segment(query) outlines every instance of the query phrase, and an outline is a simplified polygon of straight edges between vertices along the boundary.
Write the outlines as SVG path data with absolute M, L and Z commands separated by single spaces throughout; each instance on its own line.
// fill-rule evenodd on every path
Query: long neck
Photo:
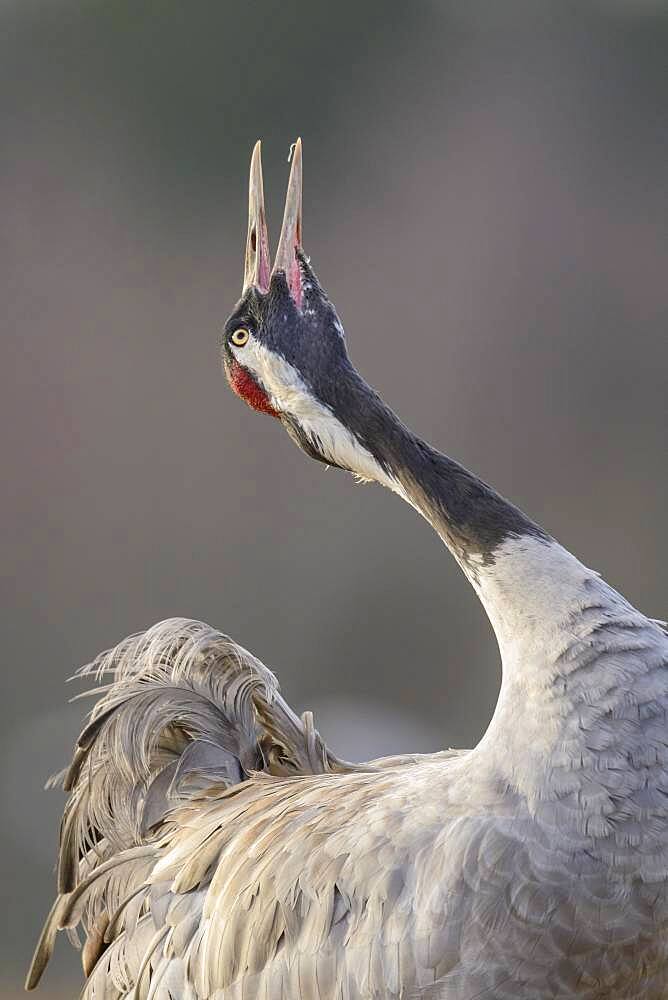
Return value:
M 668 650 L 659 629 L 532 521 L 480 479 L 412 434 L 365 383 L 359 384 L 357 405 L 348 409 L 350 429 L 379 467 L 378 479 L 414 506 L 431 524 L 454 555 L 479 596 L 494 628 L 502 657 L 503 679 L 497 710 L 482 743 L 502 765 L 506 777 L 529 797 L 544 797 L 546 775 L 556 773 L 556 761 L 568 745 L 578 760 L 584 759 L 575 747 L 590 738 L 598 725 L 604 733 L 610 710 L 622 717 L 628 708 L 628 687 L 650 672 L 668 702 L 664 665 Z M 584 717 L 590 721 L 589 731 L 582 723 Z
M 527 516 L 480 479 L 447 456 L 440 453 L 412 433 L 356 373 L 346 387 L 350 397 L 344 402 L 347 427 L 376 464 L 378 480 L 395 491 L 424 516 L 448 547 L 479 596 L 489 616 L 500 646 L 504 667 L 510 668 L 511 659 L 519 655 L 518 642 L 549 655 L 548 644 L 561 639 L 555 633 L 557 620 L 564 624 L 588 603 L 588 580 L 597 578 Z M 360 462 L 359 473 L 368 472 L 368 463 Z
M 439 452 L 412 433 L 358 375 L 350 387 L 351 398 L 346 401 L 346 426 L 378 465 L 377 479 L 403 497 L 429 522 L 447 546 L 475 588 L 479 590 L 483 581 L 497 564 L 502 553 L 507 553 L 508 543 L 531 542 L 537 573 L 542 562 L 547 573 L 552 560 L 549 551 L 555 543 L 546 532 L 519 509 L 474 474 L 449 457 Z M 368 470 L 368 464 L 360 463 L 360 468 L 353 470 L 363 474 Z

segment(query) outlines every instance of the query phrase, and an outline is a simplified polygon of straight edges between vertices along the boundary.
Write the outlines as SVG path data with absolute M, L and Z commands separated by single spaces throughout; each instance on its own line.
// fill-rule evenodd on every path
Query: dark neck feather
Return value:
M 408 499 L 432 525 L 461 564 L 468 565 L 473 557 L 483 564 L 493 562 L 495 549 L 507 538 L 525 535 L 546 539 L 548 535 L 521 511 L 472 473 L 453 460 L 439 452 L 413 434 L 358 375 L 347 381 L 346 391 L 338 394 L 337 416 L 347 426 L 387 473 L 400 484 Z

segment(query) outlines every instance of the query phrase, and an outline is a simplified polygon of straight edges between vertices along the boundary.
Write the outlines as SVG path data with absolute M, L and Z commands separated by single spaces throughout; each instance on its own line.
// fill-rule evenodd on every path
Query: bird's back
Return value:
M 455 998 L 660 997 L 668 986 L 665 929 L 668 919 L 665 880 L 644 881 L 592 854 L 590 840 L 550 809 L 531 809 L 481 750 L 389 759 L 358 767 L 340 762 L 280 698 L 273 676 L 249 654 L 203 624 L 176 619 L 122 644 L 96 664 L 115 673 L 81 739 L 69 777 L 71 796 L 63 827 L 60 868 L 61 893 L 37 952 L 33 982 L 47 960 L 57 927 L 81 924 L 85 932 L 86 997 L 187 997 L 348 998 L 405 996 Z

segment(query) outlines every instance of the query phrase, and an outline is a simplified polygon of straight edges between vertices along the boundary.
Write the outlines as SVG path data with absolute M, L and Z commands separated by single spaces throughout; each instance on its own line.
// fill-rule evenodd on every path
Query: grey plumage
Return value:
M 615 770 L 604 775 L 612 788 L 595 785 L 595 765 L 566 756 L 551 794 L 531 808 L 480 751 L 389 758 L 359 767 L 341 762 L 325 747 L 308 718 L 305 725 L 282 700 L 274 676 L 254 657 L 203 623 L 174 619 L 121 643 L 81 672 L 101 679 L 112 674 L 77 747 L 61 844 L 62 894 L 51 915 L 28 982 L 34 987 L 49 956 L 56 927 L 81 928 L 91 944 L 86 952 L 87 998 L 154 997 L 475 997 L 659 997 L 665 985 L 666 940 L 658 938 L 638 964 L 637 941 L 668 918 L 665 841 L 668 783 L 663 733 L 646 740 L 656 726 L 651 700 L 626 699 L 628 720 L 645 717 L 650 728 L 638 730 L 636 769 L 630 768 L 628 752 L 615 753 Z M 620 671 L 628 654 L 654 651 L 656 670 L 667 671 L 661 629 L 638 614 L 611 605 L 588 613 L 559 660 L 575 678 L 614 658 Z M 602 694 L 589 719 L 591 754 L 613 753 L 595 722 L 611 716 Z M 643 879 L 635 876 L 639 843 L 650 867 Z M 608 811 L 616 795 L 617 815 Z M 651 831 L 642 827 L 652 812 Z
M 278 418 L 305 453 L 390 488 L 427 519 L 452 552 L 481 600 L 496 633 L 503 671 L 499 700 L 487 731 L 474 750 L 388 758 L 357 766 L 339 759 L 323 744 L 308 713 L 299 718 L 282 699 L 274 675 L 249 653 L 204 623 L 173 618 L 121 643 L 81 672 L 104 683 L 63 782 L 70 795 L 62 822 L 58 871 L 59 894 L 38 945 L 27 986 L 35 986 L 50 956 L 57 930 L 83 931 L 84 1000 L 383 1000 L 402 997 L 423 1000 L 664 1000 L 668 993 L 668 638 L 661 624 L 646 617 L 492 488 L 412 435 L 352 368 L 338 319 L 301 250 L 301 145 L 297 143 L 279 252 L 286 271 L 270 272 L 258 147 L 253 154 L 244 294 L 225 327 L 222 359 L 232 387 L 255 408 Z

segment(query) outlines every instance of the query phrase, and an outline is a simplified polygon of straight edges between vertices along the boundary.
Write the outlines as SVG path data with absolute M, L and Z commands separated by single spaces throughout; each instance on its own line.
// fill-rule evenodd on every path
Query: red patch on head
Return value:
M 279 414 L 272 406 L 266 393 L 258 384 L 251 374 L 236 360 L 232 359 L 228 367 L 228 380 L 233 391 L 255 410 L 278 418 Z

